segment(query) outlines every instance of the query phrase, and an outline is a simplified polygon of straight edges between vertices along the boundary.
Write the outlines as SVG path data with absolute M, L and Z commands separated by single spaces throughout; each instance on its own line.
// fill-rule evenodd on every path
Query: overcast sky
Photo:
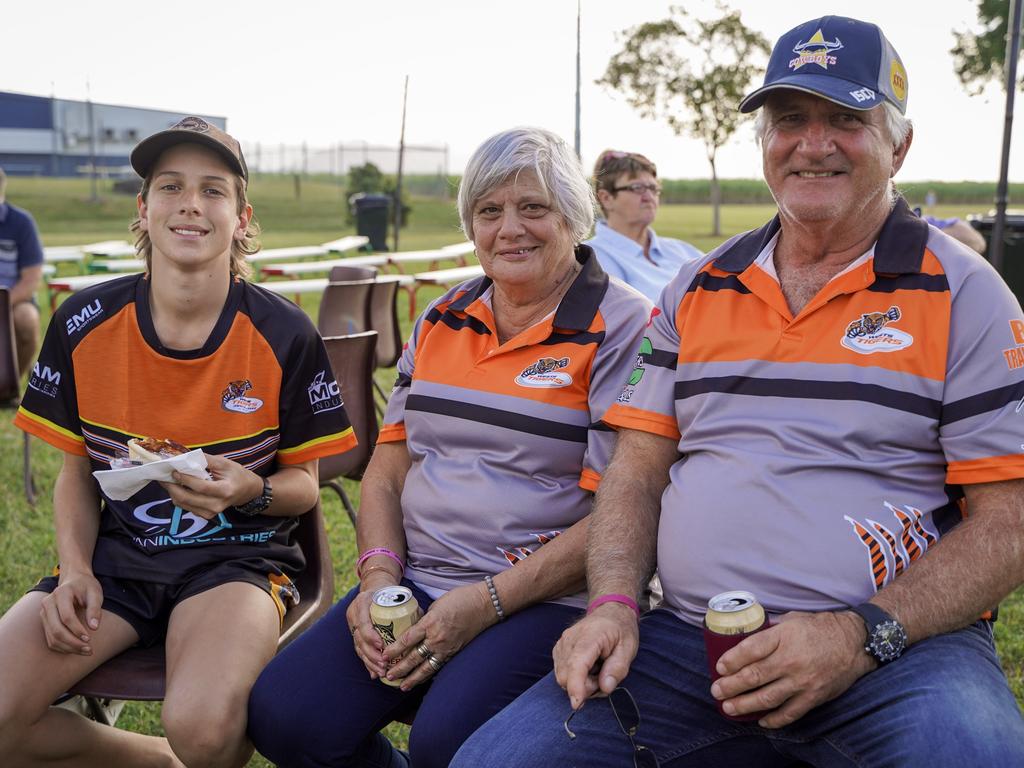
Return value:
M 41 1 L 8 3 L 3 12 L 4 64 L 0 71 L 0 89 L 84 100 L 89 79 L 93 101 L 227 116 L 229 131 L 246 142 L 328 144 L 340 141 L 398 144 L 403 78 L 410 75 L 406 142 L 450 145 L 450 171 L 459 173 L 472 150 L 489 135 L 513 125 L 540 124 L 574 140 L 576 0 L 514 0 L 498 4 L 471 0 L 315 0 L 185 3 L 104 1 L 92 3 Z M 1002 90 L 991 86 L 983 96 L 968 98 L 954 76 L 949 53 L 953 31 L 975 24 L 975 0 L 785 0 L 733 0 L 745 22 L 774 42 L 786 29 L 829 12 L 878 22 L 906 64 L 910 89 L 908 114 L 915 122 L 915 140 L 899 179 L 995 180 L 998 175 L 1004 104 Z M 639 150 L 655 161 L 663 178 L 704 177 L 708 172 L 703 146 L 695 139 L 674 136 L 665 126 L 639 118 L 620 96 L 594 83 L 620 45 L 616 36 L 631 25 L 666 18 L 670 3 L 658 0 L 582 0 L 582 157 L 588 169 L 603 148 Z M 719 174 L 724 177 L 759 176 L 759 156 L 748 124 L 719 152 Z M 1024 114 L 1018 109 L 1010 181 L 1024 182 Z M 710 3 L 689 1 L 685 7 L 701 14 L 714 11 Z

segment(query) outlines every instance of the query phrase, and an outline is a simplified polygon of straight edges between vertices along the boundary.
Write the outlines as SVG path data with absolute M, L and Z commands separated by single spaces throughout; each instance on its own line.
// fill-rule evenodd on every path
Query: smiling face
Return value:
M 525 293 L 535 290 L 538 296 L 546 295 L 551 285 L 561 280 L 575 259 L 572 239 L 562 215 L 552 209 L 552 201 L 532 170 L 524 170 L 475 201 L 472 210 L 472 226 L 477 255 L 487 275 L 500 287 L 514 288 Z
M 637 174 L 621 173 L 615 180 L 613 190 L 599 189 L 597 195 L 609 226 L 618 231 L 628 231 L 638 227 L 647 227 L 652 223 L 657 213 L 660 199 L 659 194 L 652 189 L 645 189 L 639 193 L 624 188 L 637 184 L 647 187 L 660 187 L 656 177 L 651 173 L 643 171 Z
M 152 166 L 145 200 L 140 194 L 138 201 L 140 227 L 149 234 L 153 261 L 164 259 L 181 269 L 191 271 L 222 262 L 225 269 L 229 269 L 232 242 L 243 240 L 252 212 L 251 205 L 240 206 L 234 173 L 216 153 L 198 144 L 182 143 L 167 149 Z
M 865 111 L 855 110 L 806 93 L 784 90 L 772 94 L 766 102 L 767 120 L 762 143 L 764 176 L 778 205 L 781 217 L 802 225 L 826 224 L 831 227 L 871 228 L 890 211 L 889 179 L 900 169 L 910 144 L 910 136 L 898 147 L 894 147 L 885 124 L 885 116 L 881 107 Z

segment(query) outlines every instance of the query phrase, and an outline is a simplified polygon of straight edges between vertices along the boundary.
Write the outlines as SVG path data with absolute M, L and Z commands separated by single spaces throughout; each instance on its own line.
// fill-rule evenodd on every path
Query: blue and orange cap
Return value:
M 789 89 L 810 93 L 856 110 L 868 110 L 880 105 L 885 99 L 896 106 L 902 114 L 906 113 L 908 86 L 906 71 L 899 56 L 877 25 L 846 17 L 827 16 L 800 24 L 782 36 L 773 49 L 762 86 L 746 96 L 740 104 L 740 111 L 745 113 L 754 111 L 763 105 L 769 93 L 776 90 Z

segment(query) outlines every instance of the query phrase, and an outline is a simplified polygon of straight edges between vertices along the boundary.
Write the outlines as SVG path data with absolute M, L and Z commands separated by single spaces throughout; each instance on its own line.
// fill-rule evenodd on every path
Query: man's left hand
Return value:
M 208 470 L 213 479 L 206 480 L 174 471 L 174 483 L 162 482 L 175 505 L 208 520 L 212 519 L 228 508 L 248 502 L 262 493 L 262 478 L 235 462 L 218 455 L 206 454 Z
M 711 694 L 723 704 L 723 710 L 731 716 L 767 711 L 758 723 L 764 728 L 778 728 L 791 724 L 815 707 L 842 694 L 861 676 L 876 668 L 877 664 L 864 650 L 865 632 L 862 620 L 854 613 L 846 611 L 814 613 L 792 612 L 779 617 L 777 625 L 751 636 L 724 654 L 718 661 L 717 670 L 723 676 L 712 685 Z

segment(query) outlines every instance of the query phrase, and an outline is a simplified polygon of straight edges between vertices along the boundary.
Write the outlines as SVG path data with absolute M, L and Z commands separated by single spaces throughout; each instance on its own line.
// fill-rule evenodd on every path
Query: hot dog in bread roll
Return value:
M 169 439 L 141 438 L 128 440 L 128 451 L 130 460 L 145 463 L 158 461 L 189 452 L 188 447 Z

